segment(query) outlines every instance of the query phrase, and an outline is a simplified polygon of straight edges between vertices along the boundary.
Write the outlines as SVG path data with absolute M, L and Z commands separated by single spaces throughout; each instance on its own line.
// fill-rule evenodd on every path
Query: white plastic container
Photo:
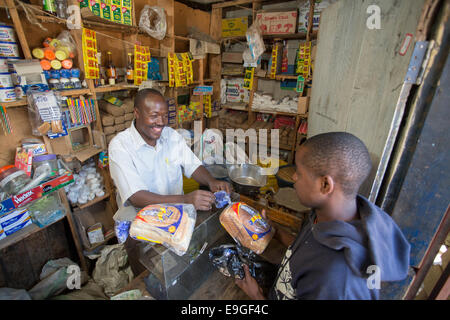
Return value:
M 12 81 L 11 74 L 7 72 L 5 73 L 0 73 L 0 88 L 7 88 L 12 87 L 14 86 Z
M 0 88 L 0 102 L 7 102 L 16 101 L 16 95 L 14 87 L 10 87 L 8 88 Z
M 0 41 L 0 57 L 5 57 L 18 58 L 20 57 L 20 53 L 18 43 Z
M 0 24 L 0 41 L 5 42 L 10 42 L 15 43 L 17 42 L 13 26 L 3 25 Z

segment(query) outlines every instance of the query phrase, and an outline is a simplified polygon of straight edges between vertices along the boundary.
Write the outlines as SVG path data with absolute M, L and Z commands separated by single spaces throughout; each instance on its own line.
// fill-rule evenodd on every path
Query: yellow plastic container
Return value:
M 42 48 L 36 48 L 32 50 L 32 54 L 36 59 L 40 59 L 39 60 L 44 58 L 44 52 Z

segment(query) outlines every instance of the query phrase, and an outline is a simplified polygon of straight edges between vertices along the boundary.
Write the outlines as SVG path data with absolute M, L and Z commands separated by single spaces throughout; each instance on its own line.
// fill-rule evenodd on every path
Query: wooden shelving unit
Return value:
M 258 79 L 278 81 L 291 80 L 297 80 L 298 75 L 284 74 L 277 74 L 274 80 L 268 76 L 259 77 L 255 73 L 253 81 L 252 90 L 250 90 L 250 94 L 248 106 L 245 110 L 234 108 L 226 105 L 222 108 L 231 110 L 248 111 L 248 121 L 249 125 L 252 125 L 256 119 L 256 114 L 260 113 L 292 117 L 295 118 L 295 138 L 291 146 L 279 145 L 280 149 L 288 151 L 291 151 L 290 157 L 288 162 L 293 163 L 295 151 L 298 142 L 297 139 L 297 133 L 302 119 L 307 119 L 309 114 L 302 114 L 276 111 L 266 110 L 258 110 L 252 108 L 254 94 L 258 89 Z M 294 39 L 303 39 L 307 41 L 317 38 L 318 31 L 312 31 L 312 20 L 314 9 L 314 1 L 310 1 L 310 6 L 308 26 L 308 31 L 305 33 L 300 33 L 280 35 L 263 35 L 263 41 L 272 43 L 278 41 Z M 252 21 L 255 20 L 256 13 L 261 7 L 261 1 L 243 0 L 238 1 L 228 1 L 216 4 L 213 5 L 213 10 L 217 10 L 218 14 L 222 15 L 222 9 L 227 8 L 236 7 L 238 10 L 243 5 L 248 4 L 252 4 Z M 221 38 L 222 43 L 231 41 L 242 42 L 246 42 L 246 36 L 238 36 L 236 37 L 229 37 Z M 238 77 L 244 77 L 244 75 L 225 75 L 227 74 L 221 76 L 227 78 Z M 299 135 L 304 136 L 304 134 Z
M 105 21 L 97 17 L 90 16 L 84 12 L 81 21 L 81 26 L 97 31 L 99 53 L 110 49 L 117 60 L 116 67 L 122 67 L 126 61 L 120 55 L 129 51 L 132 46 L 137 43 L 150 47 L 151 55 L 158 57 L 167 57 L 168 52 L 189 52 L 189 45 L 188 26 L 196 26 L 202 32 L 212 35 L 220 43 L 220 33 L 221 23 L 220 19 L 200 10 L 195 10 L 173 0 L 133 0 L 133 26 L 127 26 Z M 66 20 L 44 13 L 38 0 L 31 0 L 31 4 L 23 3 L 34 15 L 39 23 L 48 29 L 48 34 L 31 23 L 26 17 L 26 13 L 19 4 L 11 0 L 6 0 L 0 7 L 7 9 L 8 14 L 4 15 L 3 19 L 10 20 L 6 22 L 14 25 L 20 47 L 25 59 L 32 59 L 31 49 L 40 46 L 45 37 L 56 37 L 62 30 L 66 30 Z M 73 215 L 75 211 L 88 209 L 103 201 L 112 211 L 113 215 L 117 208 L 114 185 L 107 168 L 100 170 L 106 190 L 105 195 L 82 205 L 72 207 L 69 203 L 64 190 L 60 190 L 61 199 L 68 212 L 66 216 L 82 270 L 87 270 L 87 263 L 85 257 L 79 229 Z M 207 84 L 213 85 L 216 96 L 220 96 L 220 81 L 217 77 L 220 73 L 220 54 L 213 57 L 209 54 L 203 59 L 194 61 L 194 83 L 189 86 L 178 88 L 170 88 L 168 81 L 158 81 L 158 84 L 166 87 L 165 96 L 176 98 L 185 88 L 191 91 L 195 86 Z M 96 121 L 90 124 L 91 129 L 103 135 L 103 130 L 97 96 L 106 93 L 126 90 L 132 92 L 139 87 L 124 83 L 95 87 L 94 80 L 86 79 L 87 88 L 59 91 L 60 95 L 67 96 L 92 98 L 97 116 Z M 163 7 L 166 13 L 167 23 L 166 37 L 160 41 L 152 38 L 140 30 L 137 25 L 139 12 L 146 4 Z M 0 249 L 13 244 L 19 244 L 28 237 L 38 233 L 41 229 L 34 224 L 0 241 Z M 10 110 L 11 114 L 19 114 L 21 125 L 28 125 L 28 119 L 24 117 L 26 113 L 27 100 L 24 98 L 17 101 L 1 103 L 5 108 L 14 108 Z M 74 65 L 84 73 L 84 67 L 82 55 L 81 30 L 69 30 L 76 43 L 78 53 L 74 60 Z M 93 147 L 74 152 L 71 156 L 84 160 L 91 158 L 97 159 L 97 155 L 104 149 Z M 107 242 L 116 236 L 112 233 L 106 237 L 105 241 L 85 249 L 90 251 Z M 180 12 L 197 17 L 197 19 L 177 19 L 176 15 Z M 53 153 L 49 137 L 43 137 L 49 152 Z M 205 128 L 205 119 L 202 105 L 202 110 L 200 120 Z M 80 5 L 76 0 L 68 0 L 69 5 Z M 14 130 L 19 137 L 26 130 Z M 21 137 L 13 141 L 13 145 L 17 144 Z M 13 127 L 18 119 L 13 118 Z M 179 127 L 178 122 L 174 127 Z

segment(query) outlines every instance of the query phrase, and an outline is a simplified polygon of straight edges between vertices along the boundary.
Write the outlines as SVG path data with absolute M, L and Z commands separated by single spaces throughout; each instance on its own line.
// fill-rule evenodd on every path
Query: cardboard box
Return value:
M 278 12 L 261 12 L 257 13 L 256 17 L 256 21 L 260 23 L 262 35 L 271 35 L 292 34 L 296 33 L 297 27 L 297 20 L 298 14 L 297 10 L 290 10 L 292 11 Z
M 220 54 L 220 45 L 215 43 L 209 42 L 194 39 L 190 39 L 190 48 L 189 50 L 195 59 L 200 59 L 205 58 L 207 53 L 216 54 Z
M 245 36 L 248 26 L 248 17 L 238 17 L 240 18 L 236 18 L 222 19 L 222 37 L 226 37 Z
M 243 63 L 243 52 L 223 52 L 222 55 L 222 62 L 233 63 Z
M 304 96 L 306 97 L 298 97 L 298 114 L 306 114 L 308 110 L 310 98 L 309 96 Z
M 32 223 L 31 218 L 27 209 L 19 209 L 0 216 L 0 224 L 2 229 L 5 236 L 8 236 L 24 228 Z

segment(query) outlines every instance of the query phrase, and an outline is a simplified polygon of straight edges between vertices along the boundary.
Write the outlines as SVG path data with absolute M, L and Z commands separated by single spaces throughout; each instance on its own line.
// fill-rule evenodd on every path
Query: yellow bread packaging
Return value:
M 266 221 L 262 217 L 258 211 L 243 202 L 236 202 L 231 204 L 226 208 L 224 209 L 219 218 L 221 224 L 234 239 L 243 246 L 251 250 L 257 254 L 261 254 L 267 247 L 275 232 L 274 228 Z
M 173 251 L 180 256 L 185 254 L 189 246 L 196 220 L 196 211 L 193 205 L 189 204 L 158 204 L 147 206 L 140 210 L 131 224 L 130 229 L 130 236 L 137 240 L 159 243 Z

